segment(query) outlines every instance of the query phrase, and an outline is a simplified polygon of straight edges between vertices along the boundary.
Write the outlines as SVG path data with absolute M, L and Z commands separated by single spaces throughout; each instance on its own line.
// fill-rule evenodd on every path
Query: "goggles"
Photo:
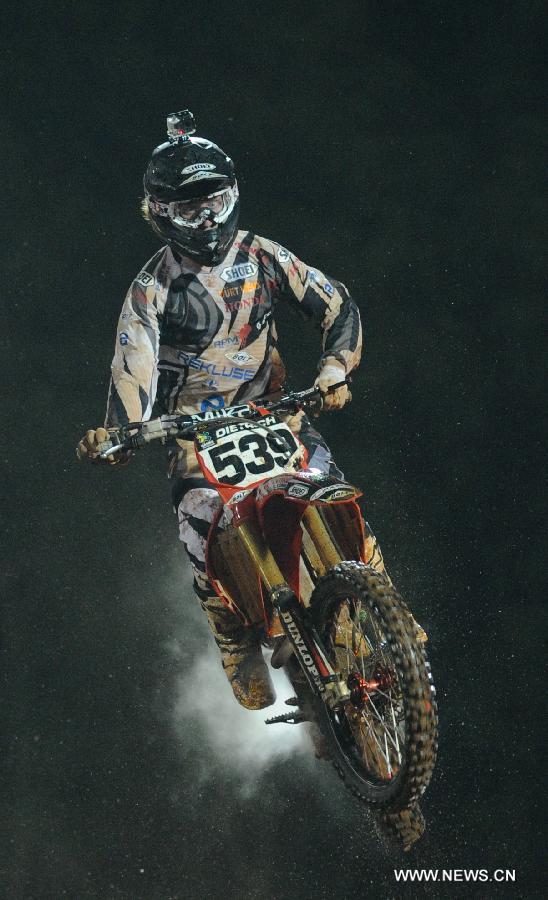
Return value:
M 239 195 L 236 181 L 235 184 L 205 196 L 189 200 L 181 200 L 172 202 L 168 204 L 156 201 L 148 194 L 147 199 L 151 211 L 157 215 L 168 217 L 176 226 L 194 229 L 199 228 L 208 220 L 215 224 L 221 224 L 227 220 L 233 210 Z

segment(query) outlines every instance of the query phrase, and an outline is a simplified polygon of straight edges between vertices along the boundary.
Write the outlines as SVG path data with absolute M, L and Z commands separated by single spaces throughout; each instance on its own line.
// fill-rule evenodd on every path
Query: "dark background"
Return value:
M 2 158 L 5 165 L 2 323 L 5 544 L 2 578 L 6 588 L 6 761 L 2 888 L 7 898 L 330 898 L 476 895 L 464 885 L 398 887 L 391 870 L 397 867 L 516 869 L 516 884 L 482 886 L 476 896 L 541 896 L 541 734 L 540 365 L 540 49 L 541 3 L 374 2 L 94 3 L 16 3 L 4 14 Z M 363 486 L 371 522 L 381 541 L 389 569 L 428 633 L 441 710 L 440 759 L 424 804 L 429 832 L 408 857 L 389 855 L 328 766 L 299 753 L 247 766 L 214 745 L 215 703 L 226 712 L 224 686 L 215 697 L 196 673 L 210 646 L 182 561 L 160 452 L 144 454 L 126 469 L 103 472 L 76 463 L 73 449 L 82 433 L 102 420 L 117 317 L 127 285 L 158 244 L 138 215 L 142 174 L 151 149 L 164 139 L 164 115 L 187 105 L 195 112 L 200 132 L 218 142 L 236 161 L 242 197 L 241 224 L 276 240 L 347 284 L 364 313 L 366 348 L 351 407 L 321 425 L 349 479 Z M 314 377 L 319 335 L 282 310 L 280 327 L 294 387 L 307 387 Z

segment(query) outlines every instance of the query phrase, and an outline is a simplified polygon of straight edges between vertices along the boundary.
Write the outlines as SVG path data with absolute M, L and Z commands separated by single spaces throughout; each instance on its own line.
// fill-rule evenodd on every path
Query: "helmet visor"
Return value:
M 178 227 L 196 229 L 204 226 L 207 221 L 211 222 L 210 228 L 226 221 L 233 210 L 238 198 L 238 191 L 237 184 L 235 184 L 196 199 L 175 201 L 168 204 L 161 203 L 148 196 L 148 203 L 153 212 L 159 215 L 166 216 Z

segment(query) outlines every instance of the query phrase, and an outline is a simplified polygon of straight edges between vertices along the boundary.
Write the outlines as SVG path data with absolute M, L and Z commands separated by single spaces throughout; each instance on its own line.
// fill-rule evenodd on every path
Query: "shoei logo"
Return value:
M 190 174 L 196 172 L 198 172 L 215 169 L 215 165 L 210 163 L 195 163 L 197 164 L 190 165 L 182 169 L 181 174 Z
M 226 282 L 231 282 L 243 279 L 257 274 L 258 270 L 258 266 L 251 262 L 224 268 L 221 274 L 221 279 Z
M 190 175 L 181 182 L 181 186 L 197 181 L 214 178 L 217 179 L 221 176 L 216 172 L 201 170 Z

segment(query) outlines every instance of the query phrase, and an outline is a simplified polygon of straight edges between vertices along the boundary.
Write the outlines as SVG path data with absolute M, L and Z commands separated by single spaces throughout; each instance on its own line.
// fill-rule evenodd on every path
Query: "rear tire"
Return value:
M 330 661 L 351 689 L 351 698 L 333 710 L 319 699 L 315 699 L 316 718 L 326 738 L 335 767 L 348 788 L 360 799 L 385 811 L 396 812 L 411 808 L 429 785 L 435 762 L 437 747 L 437 711 L 430 670 L 423 647 L 415 638 L 415 623 L 404 602 L 382 574 L 360 563 L 342 561 L 318 582 L 311 599 L 311 613 Z

